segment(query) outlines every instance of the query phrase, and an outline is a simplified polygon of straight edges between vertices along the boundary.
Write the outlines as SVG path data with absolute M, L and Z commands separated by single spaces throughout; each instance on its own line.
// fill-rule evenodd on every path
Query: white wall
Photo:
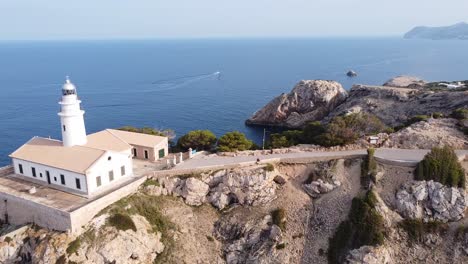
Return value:
M 52 187 L 56 186 L 60 188 L 67 188 L 79 193 L 88 194 L 88 188 L 85 175 L 73 172 L 55 168 L 31 162 L 13 158 L 13 163 L 15 174 L 21 175 L 42 182 L 46 185 L 48 185 L 46 173 L 46 169 L 48 172 L 49 170 L 51 183 L 50 186 Z M 81 185 L 81 189 L 77 189 L 75 180 L 77 177 L 80 181 Z M 65 177 L 65 185 L 61 184 L 60 174 L 63 174 Z M 32 167 L 34 167 L 36 171 L 36 177 L 32 177 Z M 19 164 L 22 164 L 23 169 L 23 173 L 20 173 L 19 168 Z M 40 176 L 42 173 L 42 177 Z
M 126 178 L 133 176 L 133 162 L 131 154 L 131 149 L 125 152 L 112 152 L 108 151 L 94 164 L 90 168 L 87 173 L 88 186 L 90 194 L 94 193 L 106 188 L 111 185 L 119 182 L 121 179 Z M 109 180 L 109 171 L 114 171 L 114 179 L 111 183 Z M 96 178 L 101 175 L 101 186 L 97 187 L 97 182 Z M 121 176 L 121 166 L 125 166 L 125 175 Z M 109 156 L 112 159 L 108 160 Z

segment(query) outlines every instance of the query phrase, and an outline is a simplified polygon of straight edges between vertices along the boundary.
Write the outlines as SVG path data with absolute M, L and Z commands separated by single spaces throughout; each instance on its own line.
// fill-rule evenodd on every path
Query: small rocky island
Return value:
M 468 23 L 462 22 L 451 26 L 435 27 L 419 26 L 414 28 L 405 34 L 404 37 L 406 39 L 429 39 L 434 40 L 453 39 L 468 40 Z

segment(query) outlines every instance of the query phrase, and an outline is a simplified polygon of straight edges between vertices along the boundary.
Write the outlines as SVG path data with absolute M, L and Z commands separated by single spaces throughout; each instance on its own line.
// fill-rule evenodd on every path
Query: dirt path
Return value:
M 334 233 L 340 222 L 346 219 L 351 206 L 351 201 L 358 193 L 360 189 L 360 162 L 355 161 L 341 173 L 336 173 L 342 177 L 337 179 L 343 183 L 339 188 L 314 200 L 314 211 L 309 221 L 306 233 L 306 239 L 304 247 L 304 253 L 300 263 L 308 264 L 309 263 L 327 263 L 327 259 L 326 252 L 328 248 L 328 240 Z

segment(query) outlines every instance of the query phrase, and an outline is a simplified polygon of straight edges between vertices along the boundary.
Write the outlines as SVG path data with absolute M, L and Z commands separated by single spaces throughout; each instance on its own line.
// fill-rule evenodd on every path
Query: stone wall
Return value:
M 71 227 L 70 213 L 56 209 L 19 197 L 4 193 L 0 193 L 0 218 L 2 221 L 6 221 L 8 216 L 8 222 L 15 225 L 19 225 L 29 223 L 33 223 L 52 230 L 65 231 L 69 230 Z

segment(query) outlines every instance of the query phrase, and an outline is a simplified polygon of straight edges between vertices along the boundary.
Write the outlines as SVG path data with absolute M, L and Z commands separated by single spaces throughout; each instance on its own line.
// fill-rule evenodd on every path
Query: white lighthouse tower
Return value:
M 59 103 L 61 106 L 61 112 L 58 113 L 59 117 L 60 115 L 61 123 L 62 139 L 64 147 L 68 147 L 76 145 L 83 145 L 87 143 L 87 139 L 84 121 L 84 111 L 80 107 L 81 101 L 77 98 L 76 88 L 70 81 L 68 77 L 67 77 L 62 89 L 62 98 Z

